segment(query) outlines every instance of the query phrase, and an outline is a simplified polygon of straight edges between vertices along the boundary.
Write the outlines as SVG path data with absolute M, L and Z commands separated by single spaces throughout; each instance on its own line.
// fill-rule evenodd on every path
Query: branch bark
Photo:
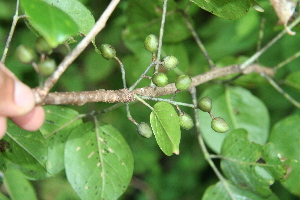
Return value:
M 134 97 L 135 94 L 144 96 L 153 97 L 157 97 L 172 94 L 174 94 L 177 90 L 174 83 L 171 83 L 164 87 L 146 87 L 134 89 L 132 92 L 127 89 L 113 90 L 107 90 L 101 89 L 94 91 L 68 92 L 57 92 L 49 93 L 43 102 L 39 103 L 39 105 L 76 105 L 80 106 L 86 103 L 96 102 L 117 103 L 119 102 L 124 103 L 133 102 L 137 100 Z M 233 65 L 221 68 L 215 68 L 205 73 L 192 77 L 192 83 L 191 88 L 223 76 L 239 73 L 247 74 L 252 73 L 256 73 L 260 74 L 264 73 L 270 76 L 273 76 L 275 72 L 272 68 L 263 67 L 255 64 L 249 66 L 243 70 L 240 69 L 239 65 Z M 39 96 L 38 89 L 34 89 L 35 96 Z

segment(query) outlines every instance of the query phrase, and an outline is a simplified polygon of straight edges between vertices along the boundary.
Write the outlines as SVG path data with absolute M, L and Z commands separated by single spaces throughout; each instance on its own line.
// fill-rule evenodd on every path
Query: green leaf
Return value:
M 67 177 L 76 193 L 79 195 L 81 199 L 116 199 L 123 194 L 131 180 L 133 169 L 133 160 L 131 151 L 128 145 L 120 133 L 110 125 L 102 125 L 95 127 L 94 123 L 86 123 L 73 130 L 70 135 L 66 144 L 65 153 L 65 165 Z
M 151 113 L 150 116 L 150 121 L 152 129 L 155 135 L 156 140 L 159 146 L 164 153 L 168 156 L 172 155 L 174 153 L 178 155 L 179 153 L 179 146 L 181 135 L 181 134 L 178 115 L 172 105 L 166 102 L 159 102 L 154 105 L 154 109 Z
M 221 166 L 222 170 L 226 176 L 236 185 L 243 188 L 248 189 L 257 194 L 264 197 L 268 197 L 271 193 L 269 186 L 274 183 L 274 177 L 268 171 L 263 163 L 257 163 L 261 157 L 262 150 L 262 146 L 258 144 L 250 142 L 247 137 L 247 132 L 243 129 L 237 129 L 229 134 L 225 139 L 222 146 L 222 154 L 224 158 L 221 162 Z M 280 162 L 277 166 L 283 166 Z
M 296 71 L 298 72 L 294 72 L 290 74 L 289 74 L 285 81 L 286 84 L 291 86 L 299 90 L 300 90 L 300 71 Z
M 300 185 L 295 183 L 299 183 L 300 177 L 300 137 L 300 115 L 292 115 L 276 123 L 271 132 L 270 141 L 275 144 L 273 145 L 277 148 L 278 154 L 287 166 L 288 172 L 284 180 L 282 180 L 282 184 L 287 190 L 296 195 L 300 197 Z
M 2 153 L 6 158 L 15 163 L 31 170 L 45 171 L 48 152 L 46 141 L 42 135 L 39 131 L 31 132 L 25 131 L 10 121 L 8 123 L 8 129 L 5 136 L 4 136 L 3 140 L 8 143 L 8 148 Z
M 230 191 L 235 200 L 278 200 L 278 197 L 274 194 L 273 193 L 268 197 L 262 197 L 258 195 L 251 192 L 251 191 L 240 188 L 237 187 L 231 184 L 226 181 L 227 184 L 229 185 Z M 209 187 L 205 192 L 203 196 L 202 200 L 221 200 L 219 199 L 226 200 L 231 200 L 231 198 L 228 193 L 226 189 L 224 187 L 222 182 L 218 182 L 218 183 Z
M 45 114 L 46 112 L 46 117 L 45 121 L 43 125 L 40 129 L 41 133 L 45 136 L 48 144 L 48 158 L 46 166 L 47 171 L 52 177 L 64 169 L 64 154 L 65 144 L 69 135 L 70 131 L 75 127 L 82 123 L 82 120 L 77 118 L 79 114 L 78 112 L 72 109 L 59 106 L 44 106 Z
M 216 85 L 214 85 L 203 92 L 201 96 L 209 96 L 212 100 L 212 112 L 215 117 L 222 117 L 227 123 L 229 127 L 229 131 L 223 134 L 217 133 L 212 130 L 210 126 L 211 122 L 211 119 L 208 113 L 205 113 L 199 110 L 199 116 L 201 121 L 201 125 L 200 127 L 204 137 L 205 141 L 212 150 L 220 154 L 222 143 L 225 137 L 232 131 L 239 128 L 242 128 L 248 131 L 250 140 L 259 144 L 265 144 L 267 140 L 269 132 L 269 116 L 268 111 L 266 107 L 262 101 L 253 95 L 247 90 L 241 87 L 227 87 Z
M 21 0 L 21 5 L 29 19 L 29 20 L 32 25 L 39 33 L 41 35 L 46 39 L 50 46 L 55 47 L 67 40 L 71 35 L 78 33 L 78 27 L 76 23 L 65 13 L 56 7 L 48 4 L 46 2 L 39 0 Z
M 239 18 L 245 15 L 249 10 L 252 5 L 252 4 L 250 0 L 221 0 L 223 1 L 217 0 L 189 0 L 192 2 L 196 4 L 203 9 L 219 17 L 227 19 L 234 20 Z
M 37 200 L 37 197 L 35 193 L 34 189 L 28 180 L 25 179 L 23 174 L 18 170 L 16 169 L 10 168 L 4 172 L 4 179 L 5 185 L 12 200 L 24 199 Z
M 79 32 L 85 34 L 85 35 L 91 30 L 95 23 L 95 19 L 91 13 L 82 3 L 77 0 L 58 1 L 56 0 L 43 0 L 46 2 L 51 5 L 53 5 L 60 9 L 65 13 L 72 19 L 74 20 L 79 28 Z

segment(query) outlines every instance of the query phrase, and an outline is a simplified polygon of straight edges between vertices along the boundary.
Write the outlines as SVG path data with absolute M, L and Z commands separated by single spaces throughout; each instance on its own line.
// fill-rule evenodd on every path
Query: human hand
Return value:
M 29 131 L 34 131 L 40 128 L 44 122 L 45 114 L 43 108 L 40 106 L 35 106 L 35 102 L 32 90 L 27 86 L 17 79 L 11 71 L 9 71 L 0 61 L 0 138 L 4 137 L 7 127 L 7 118 L 9 118 L 16 124 L 23 129 Z

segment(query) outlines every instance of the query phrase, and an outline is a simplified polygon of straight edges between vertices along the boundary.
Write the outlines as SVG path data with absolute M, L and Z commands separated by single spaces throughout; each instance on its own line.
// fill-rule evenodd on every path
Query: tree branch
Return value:
M 49 93 L 48 95 L 40 105 L 76 105 L 80 106 L 86 103 L 95 102 L 117 103 L 118 102 L 125 103 L 137 101 L 134 97 L 135 94 L 151 97 L 157 97 L 172 94 L 174 94 L 177 90 L 174 83 L 171 83 L 164 87 L 147 87 L 134 89 L 132 92 L 125 88 L 118 90 L 107 90 L 101 89 L 94 91 L 68 92 L 59 92 Z M 244 71 L 240 70 L 239 65 L 233 65 L 221 68 L 215 68 L 205 73 L 196 76 L 192 78 L 192 82 L 191 87 L 195 87 L 199 85 L 223 76 L 239 73 L 248 74 L 253 72 L 259 74 L 264 73 L 270 76 L 274 76 L 274 69 L 270 68 L 263 67 L 255 64 L 248 66 Z M 34 90 L 35 93 L 39 92 L 38 90 Z

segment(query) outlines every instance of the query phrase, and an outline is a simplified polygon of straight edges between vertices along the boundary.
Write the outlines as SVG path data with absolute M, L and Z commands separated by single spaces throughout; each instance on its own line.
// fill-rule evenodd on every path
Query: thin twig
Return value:
M 265 78 L 266 78 L 267 81 L 280 93 L 295 106 L 298 108 L 300 108 L 300 103 L 298 102 L 292 97 L 281 88 L 272 78 L 264 73 L 260 74 Z
M 269 48 L 276 42 L 284 35 L 287 33 L 286 29 L 284 29 L 274 38 L 267 44 L 257 52 L 253 55 L 250 58 L 240 65 L 240 69 L 244 69 L 256 60 Z M 287 27 L 290 29 L 291 29 L 295 26 L 300 22 L 300 16 L 299 16 Z
M 198 46 L 203 53 L 205 57 L 208 62 L 211 69 L 212 69 L 216 66 L 215 65 L 213 61 L 210 57 L 204 45 L 200 39 L 194 28 L 191 23 L 187 14 L 185 13 L 182 14 L 186 17 L 185 18 L 187 27 L 190 31 L 192 35 Z
M 194 108 L 196 107 L 192 104 L 185 103 L 181 102 L 174 101 L 170 99 L 157 98 L 145 96 L 143 96 L 140 95 L 138 96 L 145 100 L 160 101 L 168 102 L 169 103 L 175 105 L 179 105 L 189 107 Z
M 194 109 L 195 120 L 195 124 L 198 135 L 198 139 L 200 147 L 204 155 L 204 157 L 218 178 L 220 180 L 231 199 L 233 200 L 235 199 L 232 193 L 226 180 L 222 175 L 218 169 L 215 165 L 211 158 L 209 153 L 207 149 L 203 138 L 201 133 L 200 126 L 200 122 L 199 118 L 198 111 L 197 109 Z M 190 91 L 192 96 L 192 100 L 194 105 L 197 106 L 197 100 L 196 89 L 194 88 L 193 87 Z
M 93 28 L 91 30 L 82 40 L 72 51 L 71 53 L 67 55 L 64 59 L 59 65 L 56 71 L 45 81 L 44 86 L 43 88 L 39 89 L 36 90 L 35 94 L 36 98 L 36 102 L 37 104 L 41 102 L 46 97 L 50 90 L 70 64 L 75 60 L 88 45 L 92 40 L 105 26 L 107 21 L 116 7 L 120 1 L 121 0 L 112 0 L 106 9 L 100 17 Z
M 19 0 L 17 0 L 16 3 L 16 9 L 13 19 L 12 24 L 8 38 L 6 41 L 6 43 L 3 54 L 1 60 L 1 61 L 4 65 L 5 62 L 8 50 L 13 36 L 15 28 L 16 28 L 17 22 L 19 19 L 18 13 L 19 9 Z
M 158 63 L 160 59 L 161 55 L 162 43 L 164 31 L 165 19 L 166 18 L 167 4 L 168 0 L 164 0 L 163 6 L 163 10 L 161 23 L 160 30 L 159 39 L 158 50 L 156 59 L 157 63 L 155 67 L 155 73 L 159 72 L 158 71 L 159 65 Z
M 292 61 L 297 58 L 300 57 L 300 51 L 297 52 L 293 55 L 288 58 L 282 62 L 275 66 L 274 67 L 273 69 L 276 71 L 280 68 Z
M 126 76 L 125 69 L 123 64 L 118 57 L 115 57 L 115 60 L 117 60 L 120 66 L 121 70 L 123 84 L 123 88 L 127 88 L 126 81 Z

